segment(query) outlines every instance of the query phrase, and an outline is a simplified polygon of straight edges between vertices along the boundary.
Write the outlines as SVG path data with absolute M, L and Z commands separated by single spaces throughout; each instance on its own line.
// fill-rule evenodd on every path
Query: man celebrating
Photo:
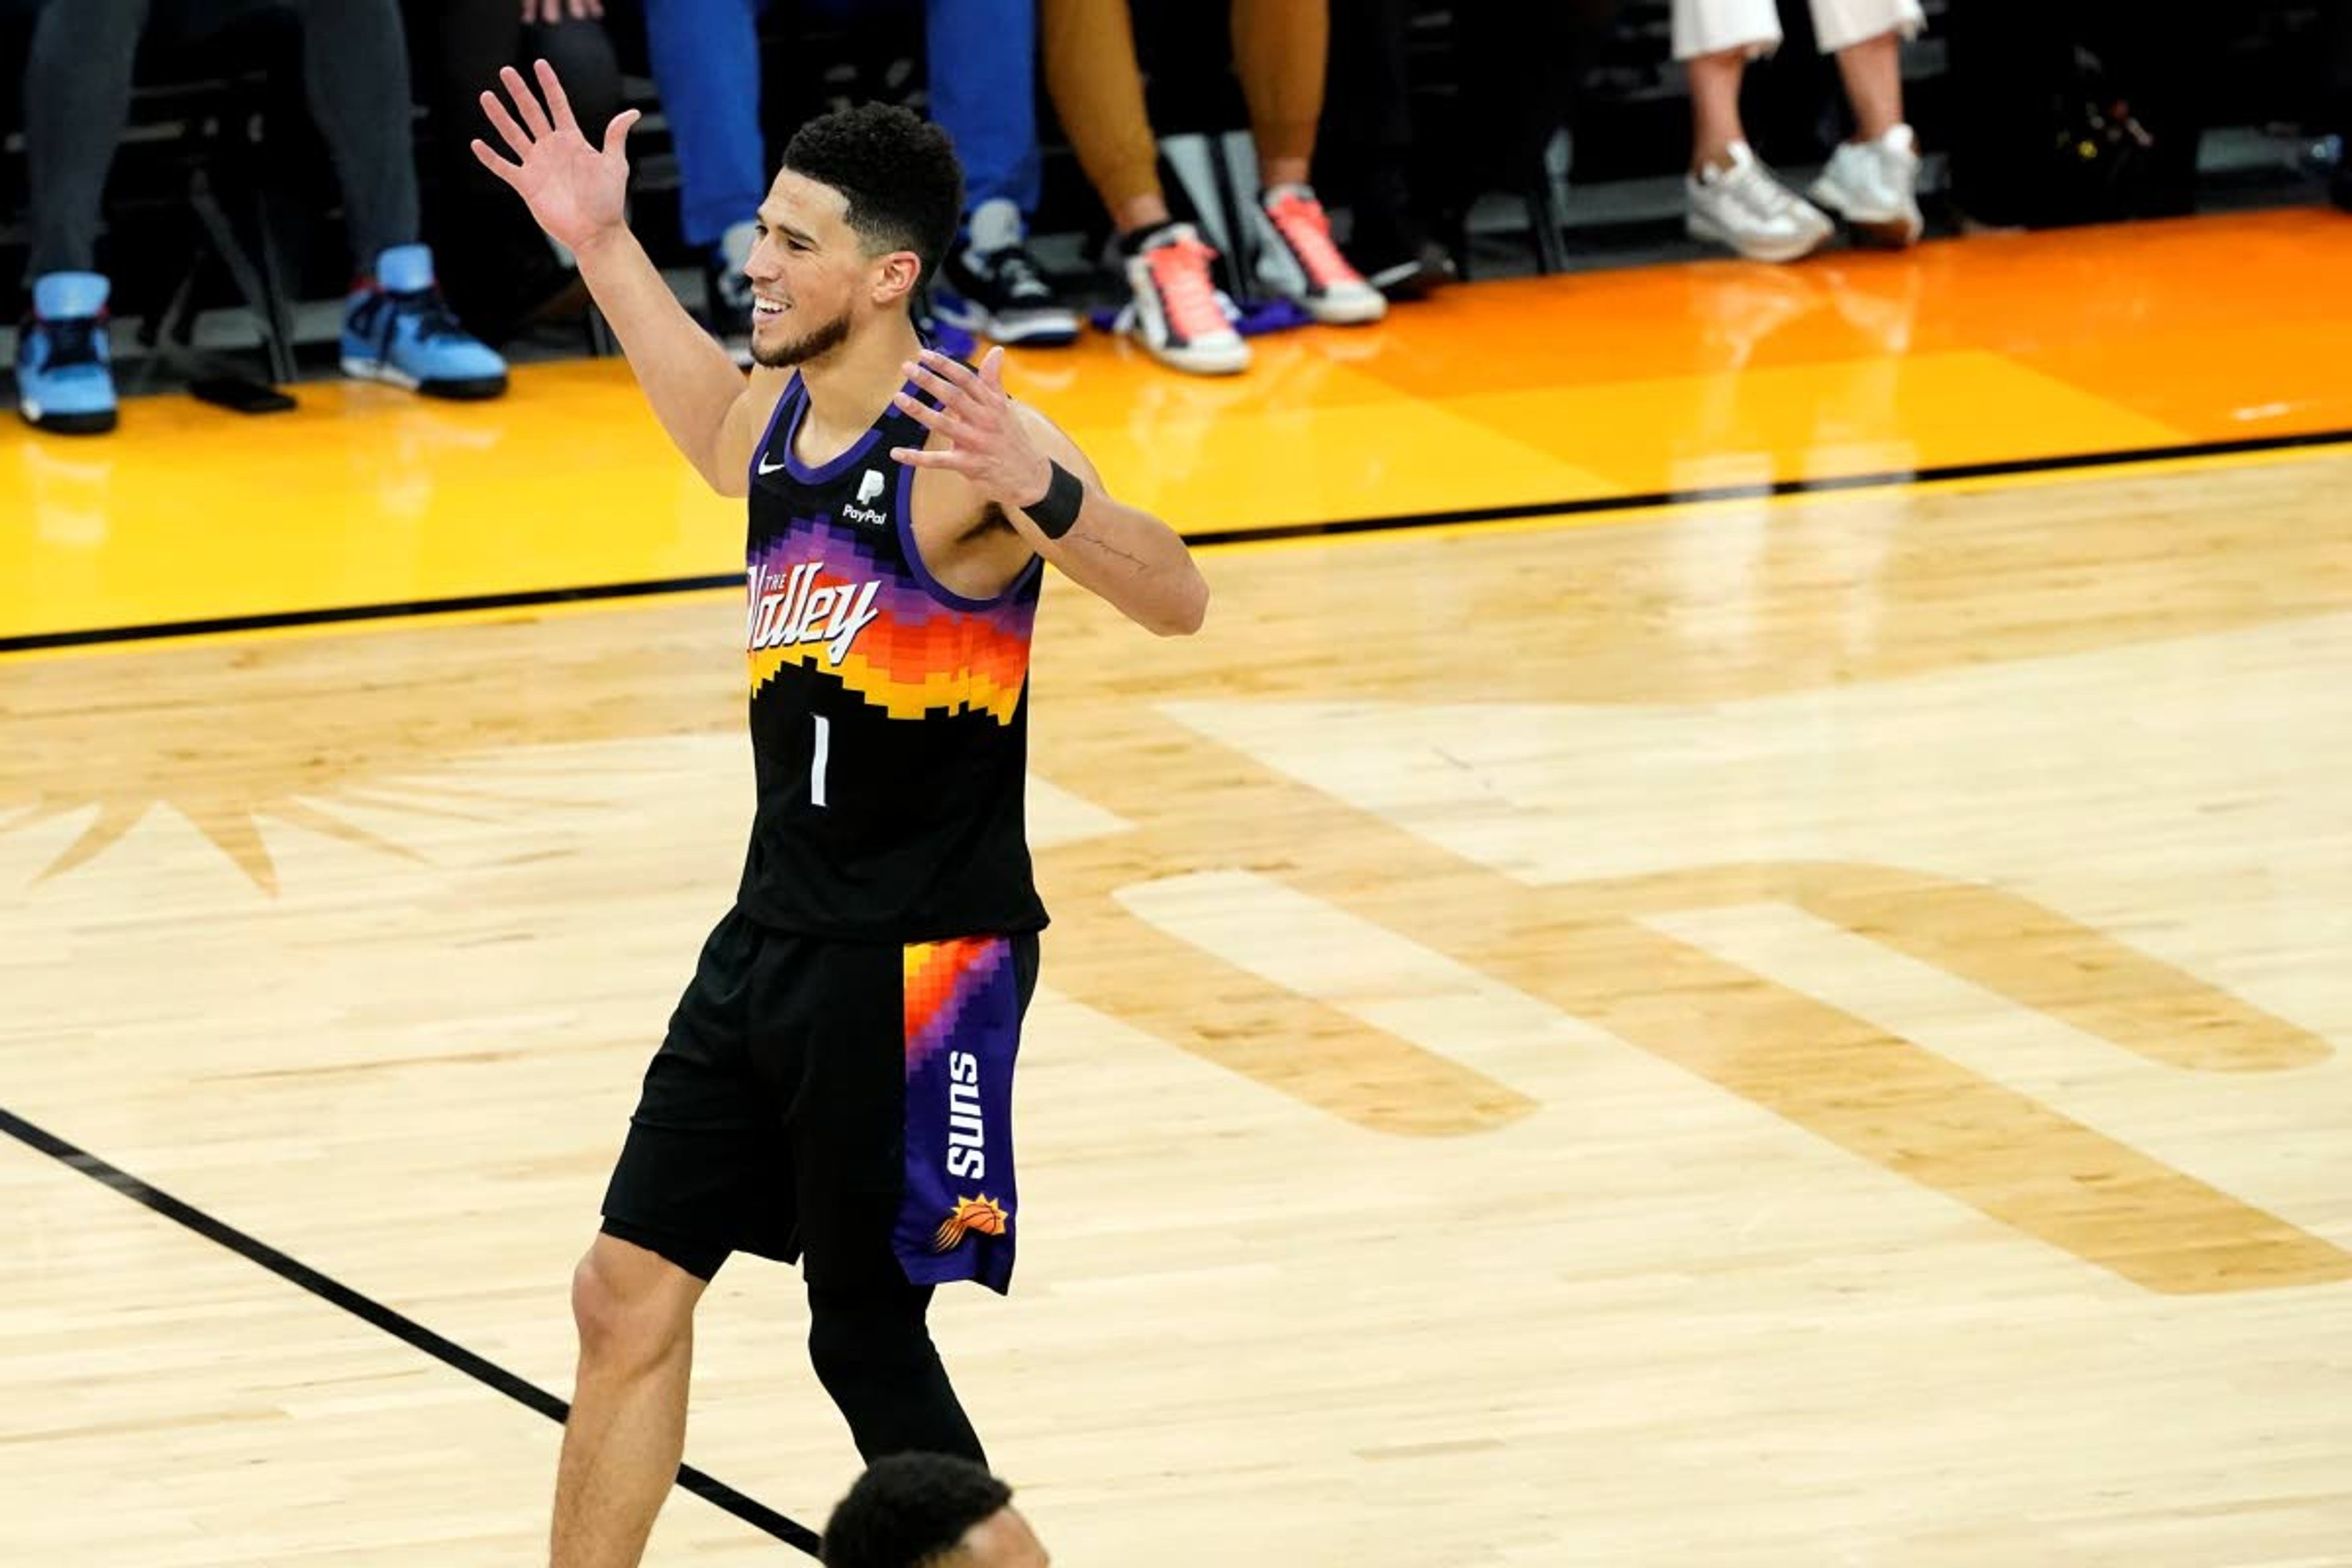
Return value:
M 473 151 L 572 253 L 668 437 L 717 491 L 749 498 L 747 637 L 758 804 L 737 900 L 711 934 L 655 1058 L 572 1293 L 581 1356 L 559 1471 L 551 1549 L 556 1568 L 635 1564 L 682 1454 L 695 1304 L 730 1251 L 803 1262 L 811 1306 L 811 1359 L 866 1458 L 919 1449 L 986 1461 L 927 1333 L 931 1287 L 961 1279 L 1006 1289 L 1020 1228 L 1009 1120 L 1012 1068 L 1045 916 L 1033 882 L 1024 820 L 1028 649 L 1045 561 L 1157 634 L 1190 634 L 1201 626 L 1208 592 L 1180 536 L 1157 518 L 1112 500 L 1066 435 L 1003 392 L 1001 349 L 973 368 L 937 353 L 920 340 L 908 308 L 956 233 L 961 173 L 944 134 L 901 110 L 868 106 L 823 116 L 796 133 L 759 215 L 759 239 L 744 268 L 755 299 L 749 382 L 675 299 L 625 222 L 626 111 L 590 144 L 550 68 L 539 63 L 537 93 L 511 68 L 482 105 L 511 160 L 477 141 Z

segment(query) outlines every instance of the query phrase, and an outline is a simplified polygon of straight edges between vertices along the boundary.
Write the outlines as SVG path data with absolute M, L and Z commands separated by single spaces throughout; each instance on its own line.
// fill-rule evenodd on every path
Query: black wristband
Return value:
M 1085 483 L 1056 462 L 1049 461 L 1051 475 L 1047 490 L 1040 500 L 1022 509 L 1049 540 L 1058 540 L 1069 532 L 1078 521 L 1085 495 Z

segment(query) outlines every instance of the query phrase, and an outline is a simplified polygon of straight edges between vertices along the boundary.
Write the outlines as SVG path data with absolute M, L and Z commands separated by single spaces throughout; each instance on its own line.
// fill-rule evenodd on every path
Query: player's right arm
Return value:
M 718 492 L 737 497 L 747 492 L 752 450 L 788 379 L 786 373 L 761 371 L 746 379 L 725 350 L 688 315 L 625 224 L 626 134 L 639 116 L 634 109 L 617 115 L 604 132 L 601 150 L 584 138 L 551 66 L 541 59 L 534 68 L 544 103 L 512 67 L 501 71 L 501 80 L 513 101 L 512 110 L 492 91 L 480 95 L 485 114 L 519 163 L 501 156 L 478 139 L 471 143 L 476 158 L 524 199 L 537 222 L 577 258 L 583 279 L 623 347 L 630 366 L 670 439 Z

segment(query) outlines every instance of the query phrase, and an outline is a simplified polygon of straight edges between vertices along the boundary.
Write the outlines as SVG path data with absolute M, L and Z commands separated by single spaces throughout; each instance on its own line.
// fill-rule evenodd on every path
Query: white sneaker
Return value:
M 1814 201 L 1842 216 L 1858 233 L 1874 242 L 1902 247 L 1917 241 L 1925 226 L 1916 195 L 1920 162 L 1914 133 L 1909 126 L 1898 124 L 1874 142 L 1842 143 L 1809 192 Z
M 1302 307 L 1315 321 L 1325 324 L 1365 324 L 1383 318 L 1388 301 L 1341 254 L 1332 237 L 1328 218 L 1310 187 L 1292 184 L 1267 191 L 1255 210 L 1257 257 L 1255 269 L 1259 283 Z
M 1238 374 L 1250 364 L 1250 351 L 1233 325 L 1235 311 L 1214 285 L 1210 264 L 1215 254 L 1189 224 L 1170 224 L 1125 266 L 1133 300 L 1120 313 L 1114 330 L 1136 339 L 1156 358 L 1180 371 L 1208 374 Z
M 1729 163 L 1685 177 L 1689 205 L 1685 226 L 1692 237 L 1724 245 L 1751 259 L 1774 262 L 1792 261 L 1810 254 L 1832 238 L 1835 227 L 1825 215 L 1780 184 L 1743 142 L 1733 142 L 1728 149 Z

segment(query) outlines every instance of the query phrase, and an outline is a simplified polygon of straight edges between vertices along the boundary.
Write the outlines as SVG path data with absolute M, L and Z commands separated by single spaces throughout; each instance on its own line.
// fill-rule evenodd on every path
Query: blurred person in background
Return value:
M 2331 183 L 2331 197 L 2338 207 L 2352 213 L 2352 5 L 2338 5 L 2328 63 L 2328 108 L 2334 132 L 2339 137 L 2339 160 Z
M 549 59 L 583 118 L 604 124 L 622 108 L 621 67 L 604 21 L 604 0 L 404 0 L 420 98 L 427 107 L 439 189 L 426 205 L 425 221 L 448 301 L 470 331 L 496 344 L 536 321 L 578 316 L 588 298 L 576 271 L 468 151 L 478 118 L 476 93 L 504 66 Z
M 1948 12 L 1946 33 L 1949 78 L 1948 192 L 1964 232 L 1975 233 L 2186 215 L 2197 206 L 2199 154 L 2215 76 L 2210 64 L 2230 47 L 2224 9 L 2182 0 L 1973 0 Z M 2324 47 L 2325 26 L 2307 37 Z M 2323 80 L 2316 72 L 2304 82 L 2317 90 Z
M 1459 232 L 1468 207 L 1484 190 L 1506 191 L 1528 198 L 1538 222 L 1551 222 L 1548 154 L 1568 121 L 1591 45 L 1614 23 L 1619 0 L 1552 0 L 1524 10 L 1488 5 L 1460 5 L 1417 46 L 1421 54 L 1452 53 L 1459 73 L 1456 100 L 1416 121 L 1412 91 L 1416 15 L 1431 17 L 1414 0 L 1331 0 L 1330 87 L 1316 164 L 1318 187 L 1350 216 L 1346 253 L 1391 301 L 1415 299 L 1457 276 L 1454 258 L 1428 232 L 1433 213 Z
M 1948 131 L 1948 192 L 1965 234 L 2015 232 L 2045 216 L 2038 186 L 2058 139 L 2050 116 L 2039 110 L 2063 91 L 2074 49 L 2068 30 L 2056 8 L 2032 0 L 1975 0 L 1948 16 L 1946 39 L 1953 87 Z
M 1694 119 L 1694 153 L 1686 183 L 1689 233 L 1757 260 L 1786 262 L 1809 255 L 1833 237 L 1832 212 L 1871 242 L 1903 247 L 1917 241 L 1924 225 L 1916 196 L 1919 161 L 1916 137 L 1904 117 L 1898 45 L 1925 22 L 1918 0 L 1810 0 L 1819 47 L 1835 58 L 1856 124 L 1854 135 L 1836 148 L 1806 200 L 1781 184 L 1749 148 L 1740 116 L 1739 95 L 1748 62 L 1776 48 L 1783 37 L 1773 0 L 1673 0 L 1673 54 L 1687 67 Z
M 1237 374 L 1251 358 L 1211 271 L 1215 254 L 1191 225 L 1174 221 L 1158 174 L 1158 141 L 1147 113 L 1128 0 L 1041 0 L 1045 76 L 1062 125 L 1117 229 L 1116 247 L 1131 295 L 1118 328 L 1171 367 L 1197 374 Z M 1340 252 L 1308 178 L 1324 99 L 1329 26 L 1327 0 L 1232 0 L 1233 58 L 1247 101 L 1262 188 L 1252 211 L 1259 283 L 1325 324 L 1363 324 L 1381 319 L 1387 300 Z
M 1012 1507 L 1012 1489 L 977 1464 L 953 1456 L 916 1453 L 886 1458 L 870 1466 L 836 1506 L 824 1531 L 820 1561 L 828 1568 L 1048 1568 L 1049 1556 L 1023 1516 Z
M 395 0 L 272 0 L 300 16 L 307 99 L 337 169 L 356 278 L 346 301 L 340 346 L 344 374 L 450 398 L 491 398 L 506 390 L 505 362 L 458 325 L 436 286 L 433 256 L 420 238 L 407 60 Z M 119 413 L 104 324 L 110 281 L 94 265 L 104 184 L 128 121 L 135 57 L 149 19 L 150 0 L 46 0 L 36 16 L 26 68 L 26 138 L 31 205 L 30 312 L 19 330 L 16 355 L 20 416 L 38 429 L 71 435 L 114 429 Z M 267 7 L 260 0 L 159 0 L 158 19 L 177 39 L 202 39 Z
M 956 325 L 1008 344 L 1041 346 L 1074 342 L 1079 327 L 1027 247 L 1027 225 L 1041 195 L 1035 110 L 1036 18 L 1034 0 L 927 0 L 925 13 L 930 116 L 952 139 L 967 176 L 967 204 L 962 230 L 944 267 L 939 313 Z M 756 240 L 755 210 L 767 192 L 770 169 L 761 127 L 758 21 L 769 0 L 645 0 L 648 50 L 672 132 L 682 186 L 680 215 L 685 239 L 706 253 L 714 326 L 726 337 L 748 329 L 752 292 L 742 269 Z M 912 4 L 910 0 L 806 0 L 833 14 Z
M 1327 100 L 1317 165 L 1319 184 L 1351 216 L 1348 251 L 1368 281 L 1391 301 L 1417 300 L 1453 277 L 1453 261 L 1429 235 L 1413 182 L 1411 47 L 1413 0 L 1328 0 L 1332 27 Z

